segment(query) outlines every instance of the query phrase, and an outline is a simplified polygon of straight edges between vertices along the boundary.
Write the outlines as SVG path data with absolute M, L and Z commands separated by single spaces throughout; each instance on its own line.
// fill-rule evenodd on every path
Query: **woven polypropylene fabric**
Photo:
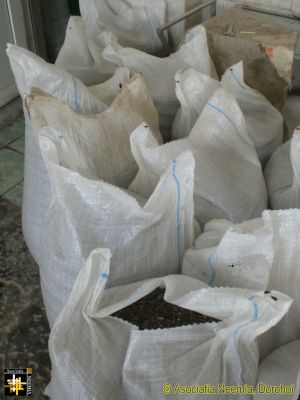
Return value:
M 186 40 L 176 52 L 167 57 L 163 58 L 156 57 L 132 48 L 121 47 L 114 39 L 104 50 L 102 56 L 110 62 L 115 63 L 119 66 L 124 66 L 136 72 L 142 72 L 160 117 L 160 129 L 165 140 L 170 140 L 172 123 L 179 106 L 175 91 L 175 75 L 178 70 L 191 67 L 207 75 L 215 77 L 215 69 L 209 55 L 205 27 L 199 26 L 193 35 Z
M 268 354 L 272 350 L 277 347 L 299 338 L 300 334 L 300 298 L 298 289 L 300 282 L 299 257 L 299 248 L 300 238 L 299 234 L 300 210 L 296 209 L 275 211 L 265 211 L 261 219 L 247 221 L 242 224 L 234 226 L 227 221 L 212 221 L 205 226 L 204 233 L 197 239 L 195 248 L 189 249 L 185 254 L 182 273 L 202 280 L 212 286 L 244 287 L 265 290 L 278 290 L 289 295 L 294 301 L 289 312 L 273 331 L 262 338 L 260 347 L 264 354 Z
M 112 252 L 112 261 L 109 285 L 117 285 L 157 276 L 179 272 L 184 252 L 194 241 L 193 205 L 194 160 L 191 153 L 182 154 L 168 169 L 144 206 L 139 205 L 134 195 L 123 191 L 117 187 L 91 177 L 83 176 L 77 170 L 66 167 L 63 159 L 59 157 L 59 145 L 55 139 L 55 133 L 46 128 L 41 140 L 41 145 L 48 169 L 52 187 L 52 201 L 42 234 L 41 247 L 44 256 L 40 263 L 42 289 L 48 318 L 51 326 L 68 297 L 78 273 L 91 251 L 99 246 L 110 248 Z M 107 154 L 107 161 L 111 156 Z
M 234 96 L 244 116 L 246 122 L 248 134 L 255 147 L 263 167 L 277 147 L 282 144 L 283 136 L 283 117 L 262 94 L 252 89 L 244 83 L 243 61 L 227 69 L 220 83 L 215 80 L 192 69 L 186 70 L 176 74 L 176 94 L 180 103 L 180 107 L 175 118 L 172 129 L 172 136 L 176 139 L 188 136 L 209 98 L 218 87 L 222 87 Z
M 109 273 L 109 252 L 103 249 L 93 251 L 86 265 L 80 272 L 68 301 L 52 330 L 49 345 L 53 371 L 52 380 L 47 390 L 52 400 L 60 400 L 64 393 L 64 400 L 79 398 L 83 400 L 97 400 L 126 399 L 130 400 L 151 399 L 168 399 L 170 395 L 163 391 L 163 385 L 168 383 L 174 387 L 177 383 L 188 386 L 209 384 L 216 387 L 221 382 L 227 385 L 239 386 L 256 384 L 257 368 L 259 354 L 255 339 L 278 322 L 287 311 L 291 303 L 291 298 L 278 292 L 274 292 L 278 299 L 276 303 L 268 294 L 241 289 L 209 288 L 199 280 L 179 275 L 168 276 L 116 287 L 105 290 L 105 282 Z M 177 328 L 139 331 L 136 326 L 111 316 L 115 312 L 131 304 L 150 293 L 157 287 L 166 287 L 165 300 L 178 306 L 224 320 L 220 322 L 183 326 Z M 246 400 L 250 396 L 241 394 L 234 396 L 239 400 Z M 172 399 L 182 399 L 182 393 L 172 393 Z M 186 394 L 186 399 L 194 399 L 196 394 Z M 216 394 L 204 396 L 210 399 L 216 399 Z M 228 397 L 219 395 L 222 399 Z
M 269 386 L 277 386 L 279 383 L 284 386 L 294 387 L 294 393 L 289 395 L 281 395 L 285 397 L 289 396 L 291 400 L 298 400 L 300 393 L 300 340 L 298 340 L 281 347 L 276 350 L 263 360 L 259 367 L 257 380 L 258 384 L 263 384 Z M 274 399 L 278 398 L 278 394 L 274 394 L 260 393 L 258 386 L 256 392 L 258 396 L 254 397 L 260 400 Z
M 237 223 L 260 216 L 267 207 L 267 192 L 260 162 L 254 147 L 247 133 L 245 121 L 237 103 L 231 94 L 222 89 L 217 89 L 206 105 L 188 137 L 159 146 L 149 130 L 141 125 L 131 136 L 132 151 L 139 166 L 139 173 L 129 188 L 135 192 L 147 197 L 171 160 L 184 150 L 191 150 L 196 161 L 195 174 L 194 198 L 195 204 L 195 217 L 199 223 L 203 224 L 214 218 L 224 218 Z
M 87 85 L 91 85 L 98 84 L 105 81 L 111 77 L 117 67 L 116 65 L 105 60 L 102 56 L 102 52 L 106 42 L 107 35 L 101 36 L 97 44 L 87 35 L 86 28 L 81 18 L 82 17 L 70 17 L 66 31 L 66 35 L 64 43 L 59 53 L 55 63 Z M 111 33 L 110 40 L 113 35 Z
M 300 142 L 300 129 L 296 129 L 292 138 L 292 139 L 285 143 L 277 149 L 270 159 L 265 170 L 265 177 L 268 189 L 270 204 L 272 209 L 279 209 L 300 208 L 300 164 L 299 160 Z

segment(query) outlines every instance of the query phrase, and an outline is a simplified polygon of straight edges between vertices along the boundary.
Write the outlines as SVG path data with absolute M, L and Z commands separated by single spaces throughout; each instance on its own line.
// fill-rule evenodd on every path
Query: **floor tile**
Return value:
M 8 145 L 8 147 L 13 149 L 19 151 L 19 152 L 24 154 L 25 142 L 25 136 L 24 134 L 17 139 Z
M 12 120 L 16 118 L 18 116 L 23 113 L 23 108 L 22 99 L 19 97 L 4 106 L 0 108 L 0 129 L 3 123 L 7 123 L 8 120 Z
M 14 119 L 9 121 L 5 124 L 1 126 L 0 131 L 0 144 L 5 145 L 7 145 L 24 134 L 25 129 L 25 125 L 24 116 L 20 115 Z
M 32 258 L 23 239 L 21 221 L 21 208 L 0 197 L 0 308 L 3 316 L 1 320 L 0 361 L 1 368 L 33 368 L 32 383 L 32 400 L 36 399 L 40 400 L 49 399 L 42 394 L 51 376 L 51 365 L 47 349 L 49 334 L 49 328 L 41 295 L 39 269 Z M 2 400 L 2 381 L 0 377 L 0 397 Z M 13 397 L 4 397 L 4 399 L 13 399 Z M 28 399 L 21 396 L 20 399 Z
M 11 188 L 22 181 L 24 172 L 23 173 L 24 165 L 24 156 L 17 152 L 3 147 L 0 151 L 0 196 L 6 192 Z
M 11 189 L 3 195 L 3 198 L 9 201 L 15 205 L 20 207 L 22 206 L 23 188 L 23 182 L 21 182 L 13 188 Z

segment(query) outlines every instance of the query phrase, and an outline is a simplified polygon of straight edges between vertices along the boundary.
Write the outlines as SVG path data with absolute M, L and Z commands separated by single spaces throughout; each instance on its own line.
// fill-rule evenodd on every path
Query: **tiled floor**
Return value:
M 49 328 L 41 295 L 39 272 L 38 267 L 31 256 L 23 238 L 21 222 L 21 210 L 23 186 L 24 146 L 24 122 L 21 99 L 17 99 L 0 110 L 0 322 L 0 370 L 2 371 L 6 368 L 32 368 L 32 399 L 40 400 L 48 398 L 43 392 L 50 379 L 50 371 L 51 367 L 47 345 L 49 334 Z M 0 400 L 3 396 L 3 390 L 2 377 L 0 373 Z
M 51 364 L 48 353 L 49 328 L 41 295 L 39 272 L 38 267 L 32 258 L 23 238 L 21 224 L 21 208 L 0 197 L 0 322 L 0 399 L 6 399 L 3 394 L 2 372 L 7 368 L 32 368 L 32 394 L 31 399 L 36 400 L 49 399 L 43 392 L 50 379 Z
M 18 98 L 5 107 L 0 110 L 0 197 L 8 200 L 17 206 L 21 206 L 22 202 L 22 198 L 24 159 L 24 116 L 23 116 L 21 99 Z

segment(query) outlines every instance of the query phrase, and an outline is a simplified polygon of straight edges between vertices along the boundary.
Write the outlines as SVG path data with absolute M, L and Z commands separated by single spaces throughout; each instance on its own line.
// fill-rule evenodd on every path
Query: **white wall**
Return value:
M 19 95 L 18 93 L 8 59 L 5 51 L 7 43 L 14 43 L 23 47 L 27 47 L 26 31 L 24 21 L 22 4 L 20 0 L 0 0 L 0 107 L 4 105 Z

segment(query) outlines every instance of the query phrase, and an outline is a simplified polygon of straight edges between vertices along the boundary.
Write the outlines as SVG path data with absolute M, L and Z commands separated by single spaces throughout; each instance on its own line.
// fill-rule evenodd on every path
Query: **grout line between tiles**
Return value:
M 25 133 L 21 134 L 21 135 L 17 137 L 13 140 L 3 146 L 9 146 L 16 141 L 21 138 L 24 134 Z
M 7 149 L 15 152 L 20 154 L 24 156 L 24 153 L 18 150 L 11 147 L 8 146 L 10 145 L 2 145 L 2 146 L 3 149 Z
M 0 198 L 2 197 L 17 186 L 18 185 L 24 181 L 24 178 L 22 178 L 22 180 L 17 183 L 13 186 L 9 188 L 9 189 L 4 192 L 0 194 Z

